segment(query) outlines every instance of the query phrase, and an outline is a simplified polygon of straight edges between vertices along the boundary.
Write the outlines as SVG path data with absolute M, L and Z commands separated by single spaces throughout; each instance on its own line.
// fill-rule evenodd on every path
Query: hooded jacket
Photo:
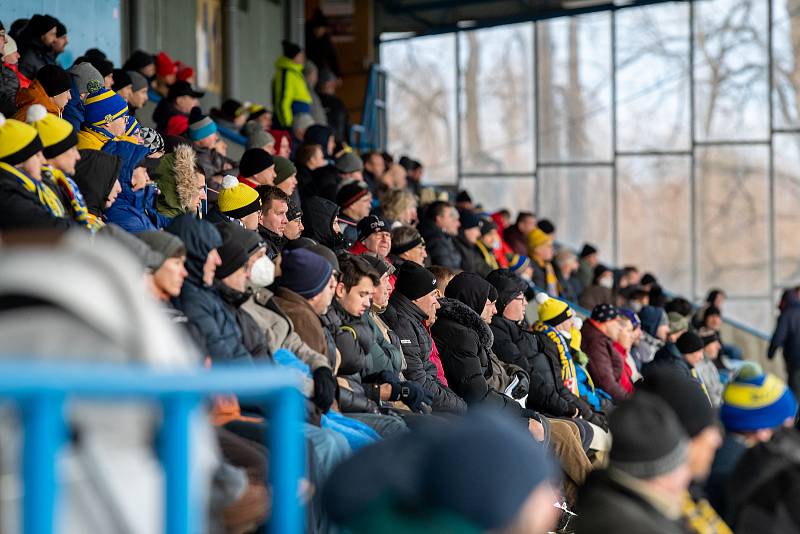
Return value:
M 121 166 L 121 159 L 114 155 L 98 150 L 85 149 L 80 151 L 81 158 L 76 164 L 76 172 L 73 179 L 78 185 L 89 213 L 96 217 L 101 217 L 105 211 L 105 204 L 119 174 Z
M 487 281 L 472 273 L 463 273 L 452 279 L 445 292 L 449 298 L 441 299 L 436 321 L 430 329 L 436 343 L 448 382 L 453 391 L 466 401 L 469 406 L 484 404 L 502 409 L 510 415 L 518 417 L 522 416 L 522 407 L 513 399 L 490 387 L 488 382 L 492 377 L 492 368 L 490 355 L 493 342 L 493 332 L 480 316 L 487 299 L 495 290 Z
M 595 324 L 594 320 L 587 320 L 581 329 L 582 339 L 581 347 L 589 358 L 588 369 L 596 385 L 608 393 L 615 402 L 626 399 L 628 395 L 620 384 L 619 380 L 624 370 L 621 357 L 614 349 L 612 340 L 605 335 Z
M 774 333 L 773 333 L 768 351 L 768 358 L 773 358 L 778 348 L 782 349 L 783 355 L 788 367 L 795 369 L 800 368 L 800 302 L 795 291 L 790 291 L 781 310 Z
M 397 292 L 393 292 L 389 300 L 388 306 L 382 317 L 388 326 L 396 333 L 400 340 L 400 344 L 407 366 L 403 373 L 406 379 L 416 382 L 422 386 L 424 390 L 433 396 L 432 406 L 433 412 L 465 413 L 467 408 L 465 401 L 437 378 L 437 367 L 430 359 L 432 348 L 432 340 L 431 335 L 425 327 L 424 322 L 427 318 L 425 313 L 405 296 Z
M 192 201 L 198 186 L 195 176 L 195 152 L 189 145 L 181 144 L 176 147 L 175 151 L 162 157 L 156 170 L 156 183 L 160 192 L 156 201 L 156 208 L 159 213 L 167 217 L 174 217 L 184 213 L 194 213 Z
M 70 123 L 73 127 L 75 132 L 79 132 L 84 122 L 85 114 L 85 106 L 80 97 L 80 95 L 74 76 L 71 76 L 71 90 L 70 88 L 71 98 L 67 103 L 62 113 L 62 118 Z
M 120 226 L 129 232 L 134 233 L 150 230 L 156 230 L 156 225 L 152 222 L 158 219 L 154 208 L 155 198 L 155 189 L 151 184 L 134 192 L 131 181 L 135 167 L 150 152 L 146 146 L 135 144 L 129 141 L 112 139 L 103 144 L 102 151 L 121 157 L 122 161 L 119 177 L 120 184 L 122 189 L 113 205 L 106 212 L 106 219 Z
M 338 215 L 339 207 L 332 201 L 319 197 L 313 197 L 307 200 L 306 205 L 303 209 L 302 221 L 304 228 L 303 235 L 312 239 L 338 253 L 346 248 L 343 237 L 339 234 L 333 231 L 333 225 Z
M 272 84 L 273 106 L 278 124 L 285 129 L 290 129 L 293 123 L 294 114 L 303 113 L 310 113 L 311 97 L 303 75 L 303 65 L 296 63 L 290 58 L 282 56 L 276 60 L 275 67 L 276 71 Z
M 210 251 L 221 246 L 223 240 L 216 228 L 210 223 L 196 219 L 190 215 L 186 214 L 178 217 L 167 227 L 168 231 L 181 238 L 186 247 L 187 257 L 185 265 L 188 275 L 184 282 L 181 293 L 172 303 L 184 313 L 190 322 L 203 334 L 205 345 L 213 361 L 226 363 L 238 361 L 252 362 L 252 356 L 243 345 L 241 331 L 234 315 L 214 288 L 206 286 L 203 280 L 203 267 Z

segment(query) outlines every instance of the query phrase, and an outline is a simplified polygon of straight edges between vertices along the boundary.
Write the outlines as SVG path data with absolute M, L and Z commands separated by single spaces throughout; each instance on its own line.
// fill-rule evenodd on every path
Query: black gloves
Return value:
M 319 408 L 322 413 L 327 413 L 334 400 L 337 386 L 337 382 L 330 368 L 326 367 L 319 367 L 313 371 L 314 390 L 313 401 L 315 405 Z
M 400 388 L 399 398 L 412 412 L 421 412 L 423 403 L 429 405 L 432 403 L 432 396 L 422 388 L 422 386 L 415 382 L 408 381 L 400 383 Z
M 530 380 L 527 373 L 521 372 L 517 372 L 514 376 L 518 379 L 519 383 L 515 386 L 511 393 L 512 398 L 517 399 L 521 399 L 527 395 L 529 391 L 530 384 Z

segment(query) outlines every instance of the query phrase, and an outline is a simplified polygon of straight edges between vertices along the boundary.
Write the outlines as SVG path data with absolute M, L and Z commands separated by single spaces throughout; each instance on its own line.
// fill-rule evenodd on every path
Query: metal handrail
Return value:
M 272 491 L 272 513 L 268 529 L 274 533 L 299 533 L 303 531 L 303 513 L 297 497 L 298 483 L 304 469 L 304 441 L 302 436 L 303 402 L 296 375 L 290 371 L 266 365 L 221 367 L 210 369 L 171 370 L 133 365 L 36 361 L 25 355 L 3 355 L 10 360 L 0 361 L 0 398 L 13 400 L 20 409 L 23 428 L 22 475 L 25 491 L 22 507 L 23 531 L 27 534 L 49 534 L 56 532 L 55 511 L 58 498 L 58 476 L 55 462 L 66 436 L 65 403 L 72 398 L 95 401 L 137 400 L 158 402 L 164 408 L 160 437 L 160 457 L 165 473 L 165 532 L 172 534 L 192 534 L 204 531 L 204 514 L 196 492 L 197 486 L 189 452 L 192 419 L 202 415 L 204 398 L 216 394 L 235 394 L 238 398 L 263 403 L 271 415 L 269 428 L 270 462 L 269 474 Z

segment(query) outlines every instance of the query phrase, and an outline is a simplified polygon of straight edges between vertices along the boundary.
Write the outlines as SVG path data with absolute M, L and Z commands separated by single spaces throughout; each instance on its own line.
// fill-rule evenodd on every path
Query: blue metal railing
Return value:
M 24 357 L 0 362 L 0 399 L 10 399 L 19 407 L 23 428 L 22 477 L 25 490 L 22 507 L 23 530 L 25 534 L 50 534 L 58 530 L 55 522 L 59 483 L 55 461 L 66 439 L 65 402 L 73 398 L 92 401 L 125 400 L 157 401 L 163 409 L 159 454 L 165 475 L 164 532 L 171 534 L 193 534 L 204 532 L 205 516 L 196 491 L 198 487 L 190 456 L 191 422 L 194 417 L 203 415 L 204 398 L 214 394 L 235 394 L 239 398 L 264 404 L 269 413 L 270 482 L 272 487 L 272 512 L 268 529 L 275 534 L 303 532 L 304 516 L 298 498 L 298 483 L 304 469 L 304 440 L 302 435 L 303 401 L 294 373 L 273 366 L 237 367 L 175 371 L 134 366 L 117 366 L 104 364 L 37 362 Z
M 386 71 L 378 64 L 373 64 L 370 68 L 367 87 L 362 111 L 361 124 L 352 125 L 349 134 L 349 144 L 360 152 L 372 150 L 385 150 L 387 137 L 386 90 Z

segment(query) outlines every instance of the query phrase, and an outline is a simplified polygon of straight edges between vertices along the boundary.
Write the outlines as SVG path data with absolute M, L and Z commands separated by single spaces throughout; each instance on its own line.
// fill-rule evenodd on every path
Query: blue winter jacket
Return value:
M 203 267 L 210 251 L 221 246 L 223 240 L 216 228 L 209 222 L 197 219 L 192 214 L 185 214 L 175 218 L 166 230 L 180 238 L 184 242 L 187 254 L 185 265 L 188 275 L 184 282 L 180 295 L 173 300 L 173 305 L 184 313 L 190 322 L 202 335 L 208 354 L 215 363 L 252 362 L 252 357 L 243 344 L 241 333 L 234 314 L 213 288 L 205 285 L 203 281 Z
M 70 123 L 76 132 L 80 130 L 84 121 L 85 111 L 83 102 L 81 101 L 80 94 L 76 85 L 74 78 L 71 77 L 71 90 L 70 88 L 71 97 L 64 108 L 62 114 L 62 118 Z

